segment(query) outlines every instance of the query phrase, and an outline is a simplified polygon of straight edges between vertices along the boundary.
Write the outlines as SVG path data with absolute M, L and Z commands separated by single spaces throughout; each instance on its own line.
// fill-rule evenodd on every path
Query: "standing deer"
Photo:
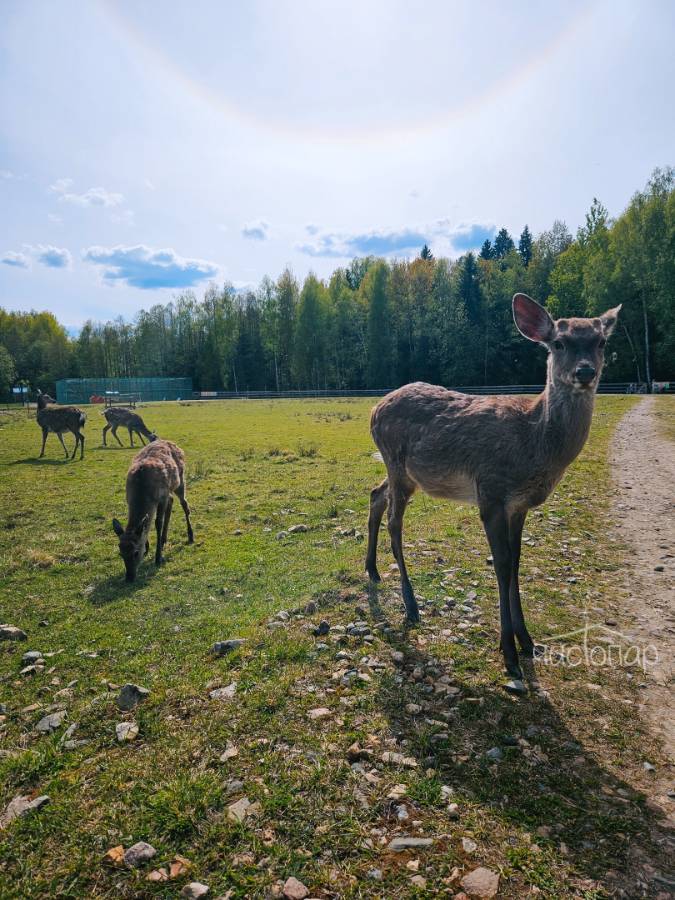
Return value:
M 522 679 L 515 637 L 526 657 L 534 655 L 534 645 L 525 624 L 518 582 L 522 531 L 528 510 L 543 503 L 583 447 L 589 433 L 596 390 L 604 362 L 604 345 L 614 329 L 620 305 L 596 318 L 574 318 L 553 320 L 543 307 L 520 292 L 513 297 L 513 314 L 517 328 L 523 336 L 548 348 L 547 382 L 543 393 L 536 397 L 508 396 L 472 396 L 419 382 L 404 386 L 388 394 L 372 411 L 370 432 L 385 461 L 388 477 L 371 492 L 366 570 L 372 581 L 380 581 L 376 563 L 378 531 L 386 507 L 392 550 L 399 568 L 407 619 L 412 623 L 419 621 L 419 612 L 403 558 L 402 523 L 407 502 L 417 488 L 433 496 L 477 504 L 492 554 L 499 588 L 501 639 L 500 645 L 509 675 Z
M 128 408 L 118 407 L 111 407 L 103 412 L 107 422 L 103 429 L 102 436 L 104 446 L 107 446 L 106 437 L 107 432 L 112 428 L 112 434 L 120 446 L 123 446 L 121 441 L 117 435 L 117 429 L 121 426 L 127 427 L 129 434 L 131 448 L 134 446 L 133 437 L 134 432 L 138 435 L 143 445 L 145 445 L 144 436 L 151 442 L 157 440 L 157 435 L 148 429 L 140 416 Z
M 126 483 L 126 495 L 128 507 L 128 522 L 125 529 L 115 517 L 112 522 L 113 528 L 119 539 L 119 549 L 125 564 L 127 581 L 134 582 L 140 562 L 149 549 L 148 535 L 154 518 L 157 537 L 155 563 L 158 567 L 163 561 L 162 550 L 166 542 L 173 501 L 172 493 L 178 497 L 186 517 L 188 543 L 193 543 L 194 539 L 190 518 L 190 509 L 185 496 L 185 457 L 183 451 L 174 443 L 164 440 L 157 440 L 144 446 L 133 459 L 128 471 Z
M 55 433 L 60 441 L 67 459 L 69 455 L 63 439 L 63 432 L 70 431 L 75 437 L 75 446 L 71 458 L 74 458 L 79 444 L 81 452 L 81 460 L 83 458 L 85 438 L 80 429 L 85 425 L 86 415 L 78 408 L 70 406 L 47 405 L 56 403 L 52 397 L 37 390 L 37 420 L 42 429 L 42 446 L 39 458 L 44 456 L 46 440 L 49 432 Z

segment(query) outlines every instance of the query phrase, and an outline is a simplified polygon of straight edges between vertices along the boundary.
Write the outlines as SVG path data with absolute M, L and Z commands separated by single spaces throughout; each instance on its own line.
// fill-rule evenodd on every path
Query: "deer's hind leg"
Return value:
M 41 451 L 38 458 L 42 458 L 44 456 L 46 441 L 48 434 L 48 429 L 43 427 L 42 432 L 42 444 Z
M 511 556 L 511 574 L 509 590 L 509 603 L 512 623 L 514 632 L 518 640 L 523 655 L 531 657 L 535 655 L 535 646 L 526 626 L 521 601 L 519 587 L 519 567 L 521 552 L 522 533 L 526 516 L 524 511 L 510 514 L 509 521 L 509 541 Z
M 173 497 L 169 494 L 164 514 L 164 518 L 161 542 L 163 548 L 165 544 L 166 544 L 170 519 L 173 505 Z
M 411 623 L 418 623 L 420 618 L 419 611 L 413 589 L 408 576 L 403 554 L 403 545 L 402 530 L 403 518 L 407 504 L 415 489 L 414 485 L 406 479 L 393 479 L 390 473 L 389 479 L 388 502 L 388 527 L 390 535 L 392 551 L 398 565 L 401 581 L 402 596 L 405 606 L 407 619 Z
M 66 446 L 61 432 L 56 432 L 58 438 L 64 450 L 65 456 L 67 458 L 69 458 L 69 453 Z M 76 442 L 75 449 L 77 448 L 77 440 Z M 74 451 L 73 454 L 74 457 Z
M 163 503 L 159 503 L 157 507 L 155 519 L 156 533 L 157 540 L 155 558 L 155 565 L 159 566 L 163 563 L 162 550 L 163 544 L 162 540 L 166 505 L 166 501 Z
M 512 556 L 509 538 L 509 525 L 506 511 L 501 503 L 485 503 L 480 505 L 480 514 L 493 557 L 499 592 L 500 618 L 500 645 L 507 671 L 512 678 L 523 679 L 515 642 L 514 628 L 511 615 L 510 594 L 512 571 Z
M 372 490 L 370 496 L 370 509 L 368 523 L 368 542 L 365 567 L 371 581 L 380 582 L 381 578 L 377 569 L 377 550 L 379 530 L 383 516 L 387 506 L 389 481 L 385 479 L 382 483 Z
M 178 497 L 186 519 L 188 543 L 194 543 L 194 536 L 191 524 L 190 517 L 191 510 L 185 496 L 185 485 L 183 480 L 181 479 L 180 485 L 175 492 Z
M 118 435 L 117 434 L 118 425 L 113 425 L 112 428 L 112 433 L 115 438 L 117 441 L 120 447 L 124 447 Z

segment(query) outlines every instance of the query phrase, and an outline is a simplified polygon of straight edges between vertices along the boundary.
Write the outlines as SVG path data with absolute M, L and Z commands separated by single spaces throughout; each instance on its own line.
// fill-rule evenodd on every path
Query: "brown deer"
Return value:
M 419 611 L 403 558 L 402 523 L 406 505 L 417 488 L 433 496 L 477 504 L 492 553 L 498 583 L 500 604 L 501 648 L 509 675 L 522 679 L 515 637 L 524 655 L 534 656 L 534 645 L 525 624 L 518 582 L 522 531 L 528 510 L 544 502 L 583 447 L 589 433 L 596 390 L 604 362 L 604 346 L 616 323 L 620 305 L 595 318 L 553 319 L 543 307 L 521 292 L 513 297 L 513 316 L 521 335 L 548 348 L 547 382 L 543 393 L 536 397 L 510 396 L 472 396 L 419 382 L 403 386 L 384 397 L 371 413 L 371 433 L 385 463 L 388 477 L 371 492 L 366 570 L 373 581 L 380 581 L 376 563 L 378 531 L 386 507 L 392 550 L 399 568 L 407 619 L 413 623 L 419 621 Z
M 75 446 L 71 458 L 74 458 L 79 444 L 82 458 L 83 460 L 85 438 L 80 429 L 85 425 L 86 415 L 78 408 L 71 406 L 48 405 L 56 403 L 52 397 L 37 390 L 37 420 L 42 429 L 42 446 L 39 458 L 44 456 L 46 440 L 49 433 L 52 432 L 56 434 L 60 441 L 67 459 L 69 455 L 63 439 L 63 432 L 71 432 L 75 437 Z
M 136 433 L 139 437 L 143 445 L 145 445 L 144 435 L 151 442 L 157 440 L 157 435 L 148 429 L 140 416 L 128 408 L 120 407 L 111 407 L 103 412 L 107 422 L 103 429 L 102 436 L 104 446 L 107 446 L 106 435 L 109 430 L 112 429 L 112 434 L 120 446 L 123 446 L 117 434 L 117 430 L 121 425 L 128 429 L 131 447 L 134 447 L 133 434 Z
M 126 483 L 126 495 L 128 507 L 128 522 L 125 530 L 117 518 L 113 519 L 113 529 L 118 537 L 120 553 L 125 563 L 127 581 L 134 582 L 140 562 L 149 549 L 148 535 L 154 518 L 157 537 L 155 563 L 158 567 L 163 561 L 162 550 L 166 542 L 173 501 L 172 493 L 178 497 L 186 517 L 188 543 L 193 543 L 194 539 L 190 518 L 190 509 L 185 496 L 185 457 L 183 451 L 174 443 L 164 440 L 157 440 L 144 446 L 133 459 L 128 471 Z

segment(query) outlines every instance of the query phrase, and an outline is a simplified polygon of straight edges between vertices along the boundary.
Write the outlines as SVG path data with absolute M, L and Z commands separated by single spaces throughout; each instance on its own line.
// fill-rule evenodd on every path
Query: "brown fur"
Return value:
M 513 306 L 516 323 L 527 338 L 546 344 L 550 350 L 546 388 L 539 397 L 473 396 L 418 382 L 404 386 L 386 396 L 373 410 L 370 430 L 387 468 L 388 478 L 372 491 L 366 569 L 374 581 L 380 580 L 376 564 L 377 540 L 380 523 L 387 506 L 393 553 L 399 565 L 403 596 L 409 620 L 417 621 L 419 614 L 403 559 L 402 520 L 408 500 L 418 488 L 433 496 L 477 504 L 493 554 L 500 587 L 500 608 L 502 623 L 502 646 L 510 672 L 520 674 L 514 640 L 514 632 L 525 652 L 532 653 L 533 645 L 524 623 L 518 587 L 518 572 L 522 530 L 528 509 L 543 503 L 586 442 L 591 422 L 594 396 L 602 368 L 604 343 L 614 325 L 619 310 L 611 310 L 599 319 L 571 319 L 552 321 L 545 310 L 525 295 L 516 295 Z
M 39 459 L 44 456 L 46 440 L 49 433 L 51 432 L 56 434 L 64 450 L 67 459 L 69 455 L 63 439 L 63 432 L 71 432 L 75 438 L 75 446 L 71 458 L 74 458 L 79 445 L 81 452 L 81 459 L 83 459 L 85 438 L 80 429 L 85 425 L 86 415 L 78 408 L 71 406 L 61 406 L 55 405 L 55 401 L 49 395 L 38 392 L 37 403 L 37 420 L 42 430 L 42 445 Z
M 166 542 L 174 494 L 178 497 L 186 517 L 188 544 L 194 541 L 190 518 L 190 509 L 185 496 L 185 459 L 183 451 L 173 442 L 157 440 L 146 445 L 133 459 L 127 473 L 126 492 L 128 508 L 128 524 L 124 529 L 117 519 L 113 519 L 113 528 L 119 539 L 120 551 L 125 563 L 127 580 L 134 581 L 139 564 L 149 548 L 148 535 L 154 518 L 157 535 L 155 562 L 158 566 L 163 562 L 162 549 Z
M 107 446 L 106 436 L 108 431 L 112 428 L 112 434 L 120 446 L 123 446 L 121 441 L 117 435 L 117 430 L 121 425 L 128 429 L 130 441 L 130 445 L 134 447 L 133 436 L 134 432 L 138 435 L 143 445 L 145 444 L 144 436 L 151 442 L 157 439 L 157 435 L 149 430 L 143 421 L 141 416 L 124 407 L 111 407 L 103 412 L 107 422 L 103 429 L 102 436 L 104 446 Z

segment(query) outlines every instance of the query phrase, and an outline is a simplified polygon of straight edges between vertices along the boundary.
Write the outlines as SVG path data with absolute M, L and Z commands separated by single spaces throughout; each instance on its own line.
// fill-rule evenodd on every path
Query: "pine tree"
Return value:
M 502 259 L 515 248 L 514 242 L 506 228 L 502 228 L 497 235 L 494 245 L 494 257 L 498 259 Z
M 421 259 L 430 261 L 434 259 L 433 254 L 429 246 L 425 243 L 420 253 L 420 257 Z
M 483 244 L 480 251 L 479 255 L 481 259 L 488 260 L 494 258 L 494 252 L 492 244 L 490 239 L 486 239 Z
M 384 388 L 390 386 L 392 355 L 392 326 L 387 289 L 389 272 L 386 263 L 380 261 L 369 270 L 361 287 L 368 303 L 368 352 L 370 383 L 373 387 Z
M 526 223 L 519 240 L 518 251 L 525 267 L 528 267 L 532 258 L 533 246 L 532 235 Z

